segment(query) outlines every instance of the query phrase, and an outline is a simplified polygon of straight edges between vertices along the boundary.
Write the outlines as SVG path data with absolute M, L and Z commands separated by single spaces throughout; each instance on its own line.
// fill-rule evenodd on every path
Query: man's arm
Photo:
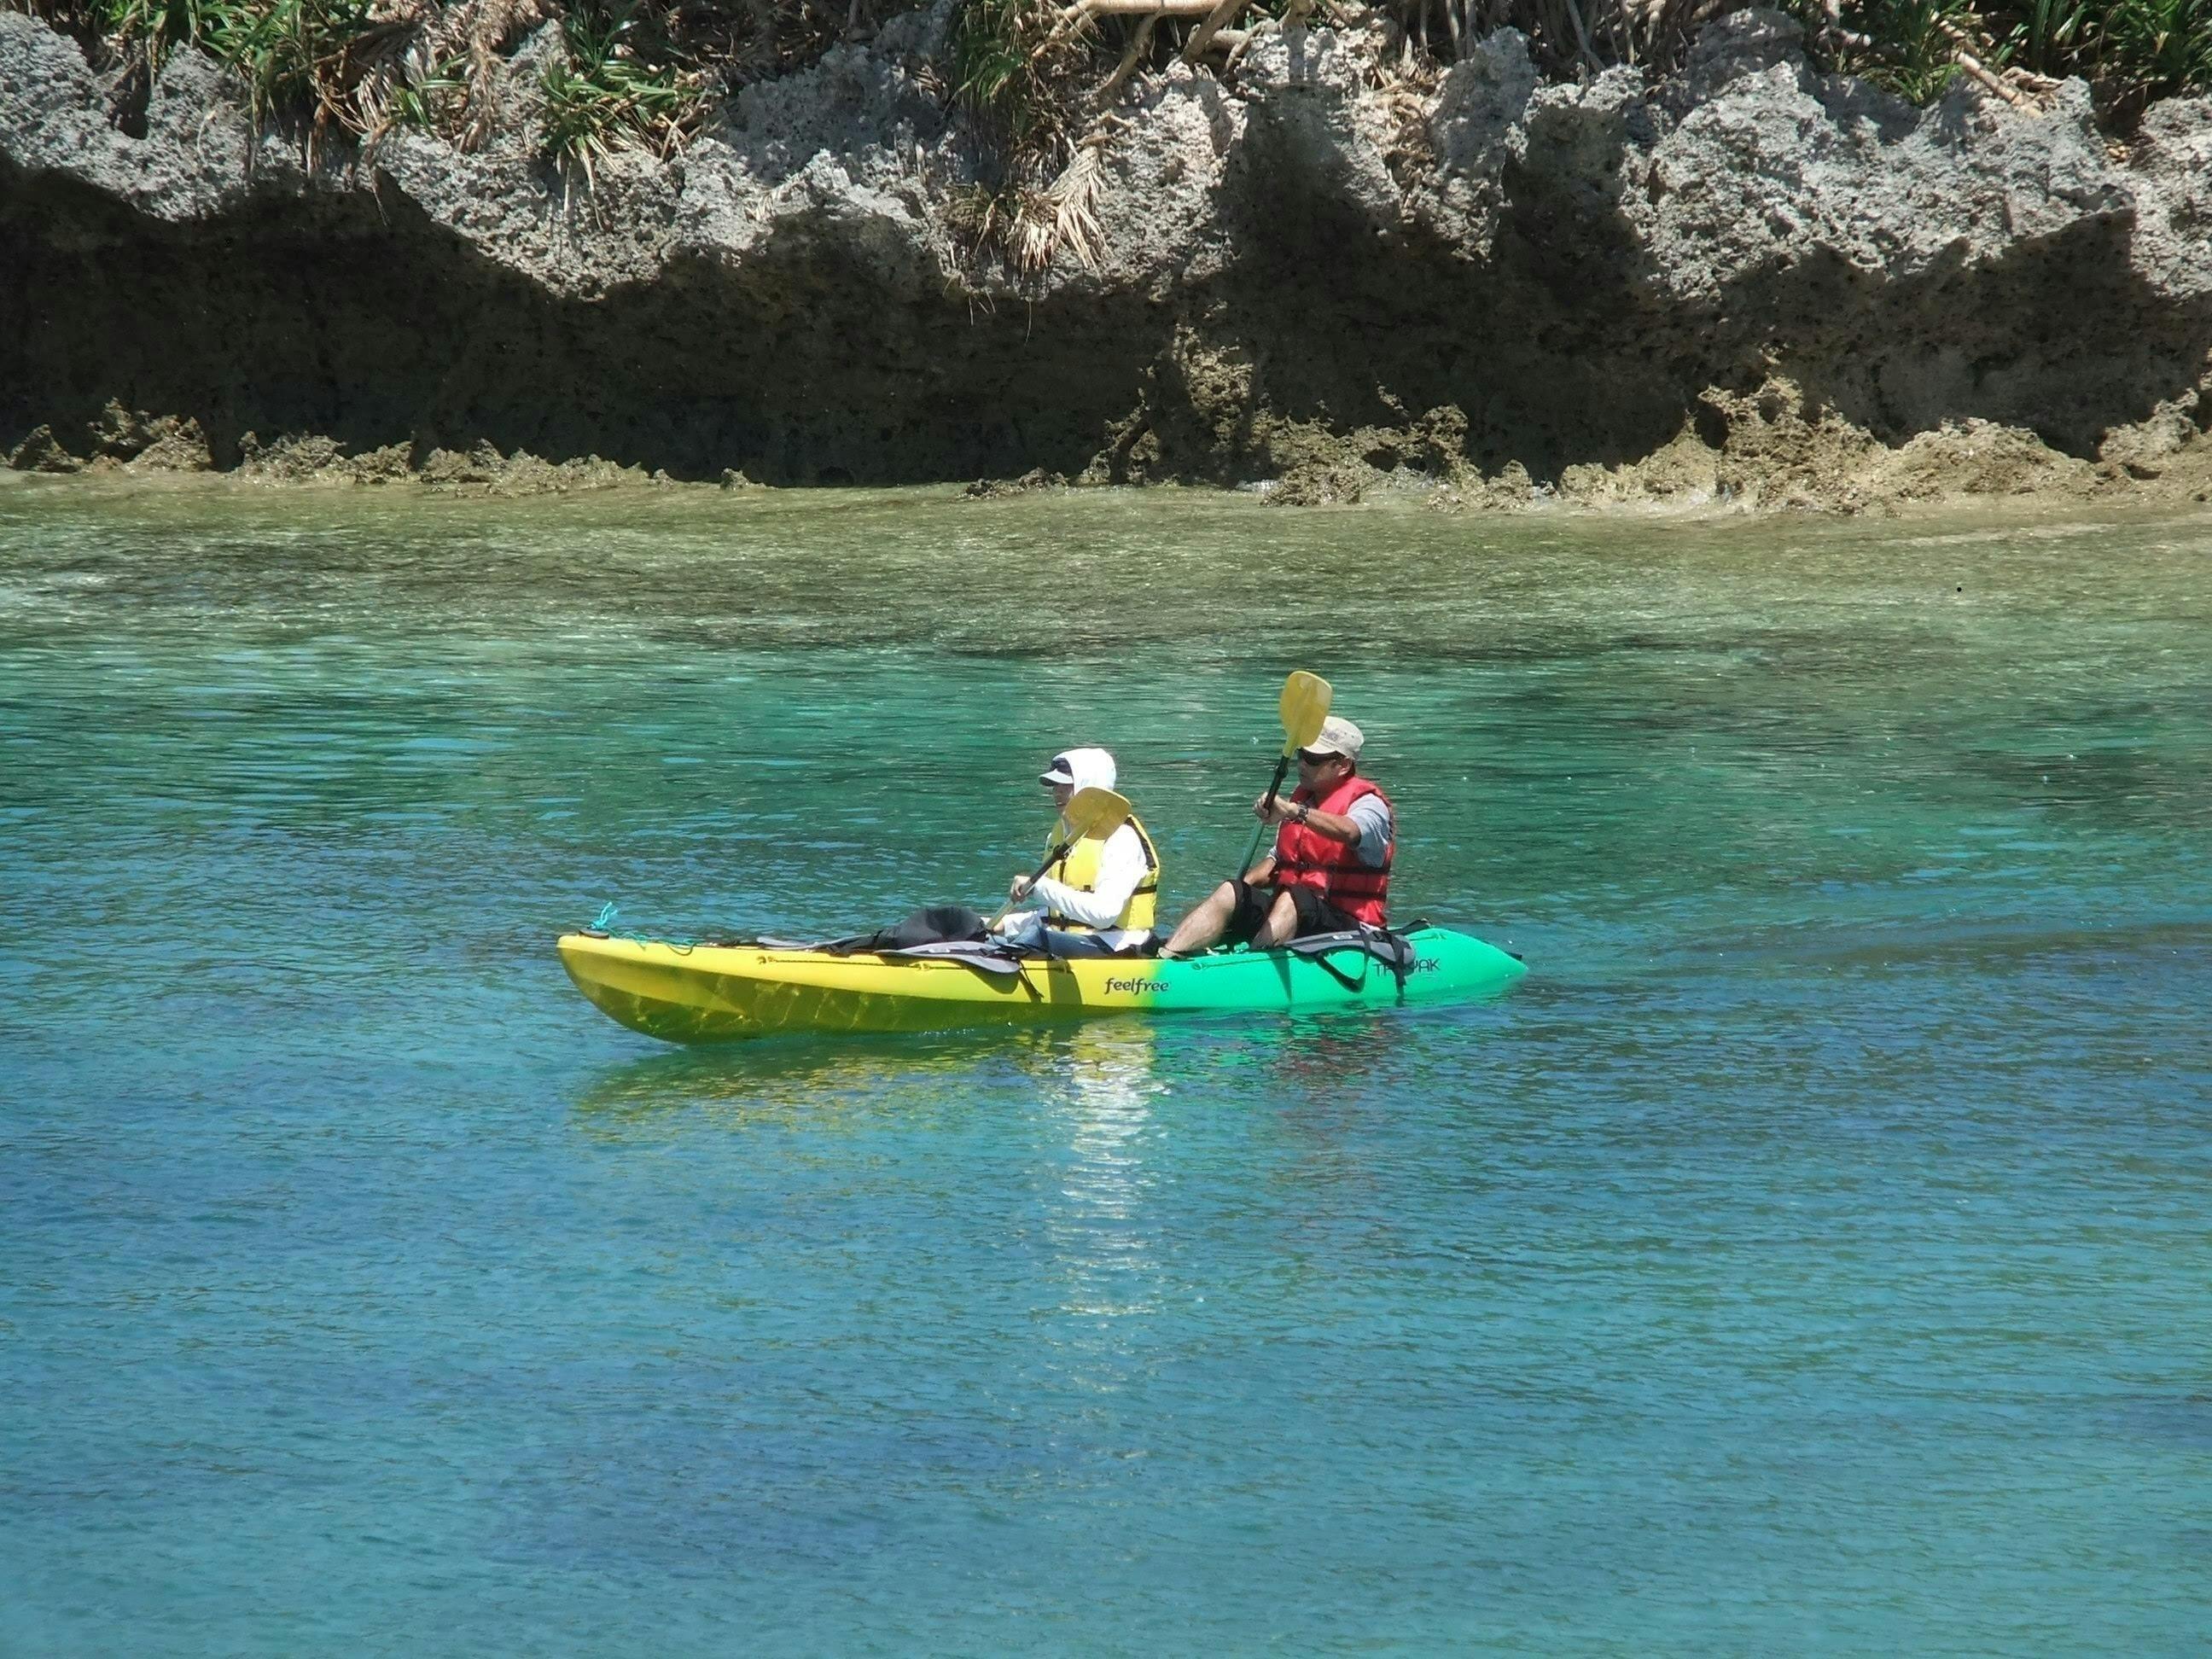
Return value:
M 1379 796 L 1366 795 L 1352 803 L 1348 817 L 1358 831 L 1357 854 L 1361 863 L 1371 868 L 1381 868 L 1389 858 L 1395 830 L 1390 809 Z
M 1351 817 L 1317 811 L 1307 805 L 1279 795 L 1271 805 L 1261 799 L 1260 815 L 1268 823 L 1297 823 L 1305 825 L 1327 838 L 1346 843 L 1359 839 L 1362 832 L 1359 824 Z M 1354 806 L 1364 805 L 1366 798 Z

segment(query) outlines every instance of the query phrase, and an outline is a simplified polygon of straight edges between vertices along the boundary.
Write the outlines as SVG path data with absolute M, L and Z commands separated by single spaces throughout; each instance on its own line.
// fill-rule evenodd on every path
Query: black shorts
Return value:
M 1285 890 L 1254 885 L 1238 878 L 1230 883 L 1236 891 L 1236 904 L 1226 927 L 1224 938 L 1235 943 L 1249 943 L 1264 923 L 1279 890 L 1289 891 L 1297 915 L 1291 938 L 1352 930 L 1358 926 L 1354 920 L 1327 902 L 1313 887 L 1301 885 Z

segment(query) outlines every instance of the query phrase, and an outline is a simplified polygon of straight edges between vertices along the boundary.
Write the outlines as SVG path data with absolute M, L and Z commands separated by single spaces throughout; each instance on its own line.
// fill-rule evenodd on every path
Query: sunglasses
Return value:
M 1303 765 L 1319 766 L 1340 757 L 1333 751 L 1316 752 L 1301 749 L 1297 753 L 1297 758 Z

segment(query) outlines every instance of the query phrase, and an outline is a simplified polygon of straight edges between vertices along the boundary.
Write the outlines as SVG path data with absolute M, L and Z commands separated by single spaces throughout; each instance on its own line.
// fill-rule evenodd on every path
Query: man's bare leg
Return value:
M 1252 941 L 1253 948 L 1261 950 L 1273 949 L 1287 942 L 1293 936 L 1297 923 L 1297 908 L 1290 890 L 1278 891 L 1263 926 L 1255 933 Z
M 1224 882 L 1182 920 L 1160 953 L 1170 957 L 1194 954 L 1211 946 L 1221 937 L 1235 908 L 1236 895 L 1233 884 Z

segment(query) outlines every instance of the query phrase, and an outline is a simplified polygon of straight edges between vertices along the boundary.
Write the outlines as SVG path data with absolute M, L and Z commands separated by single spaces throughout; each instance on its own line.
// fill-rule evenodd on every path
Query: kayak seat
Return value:
M 1320 959 L 1341 951 L 1356 951 L 1370 956 L 1395 970 L 1411 969 L 1415 951 L 1407 938 L 1386 928 L 1363 928 L 1310 935 L 1289 941 L 1285 948 L 1298 955 Z
M 1353 929 L 1307 936 L 1289 941 L 1285 948 L 1294 954 L 1308 957 L 1349 989 L 1363 985 L 1370 969 L 1378 963 L 1395 977 L 1401 995 L 1418 955 L 1407 936 L 1387 927 L 1362 926 Z M 1347 951 L 1358 953 L 1364 959 L 1357 979 L 1329 958 Z M 1415 927 L 1426 925 L 1417 921 Z

